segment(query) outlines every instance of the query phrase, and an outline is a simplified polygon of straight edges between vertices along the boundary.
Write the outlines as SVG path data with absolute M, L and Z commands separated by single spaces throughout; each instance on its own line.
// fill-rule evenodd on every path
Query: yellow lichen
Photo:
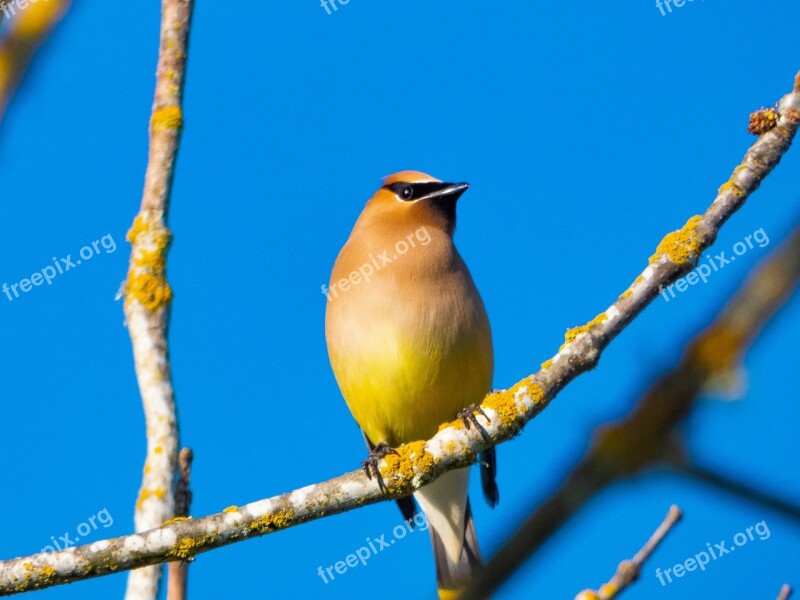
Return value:
M 203 548 L 208 546 L 219 539 L 219 535 L 217 531 L 213 531 L 196 539 L 186 537 L 179 539 L 168 554 L 168 558 L 176 558 L 182 560 L 190 560 Z
M 165 280 L 149 275 L 136 276 L 132 270 L 129 273 L 127 288 L 130 295 L 141 303 L 148 311 L 153 311 L 169 303 L 172 298 L 172 290 Z
M 412 481 L 416 472 L 420 474 L 430 472 L 435 464 L 434 457 L 426 451 L 424 441 L 415 441 L 400 446 L 397 450 L 397 454 L 389 454 L 385 457 L 386 467 L 380 471 L 388 487 L 403 487 Z
M 690 218 L 682 228 L 665 236 L 658 246 L 654 255 L 649 258 L 650 264 L 657 261 L 665 254 L 673 264 L 682 266 L 692 264 L 696 259 L 702 248 L 702 237 L 696 228 L 702 221 L 702 216 L 697 215 Z
M 743 189 L 735 183 L 739 173 L 748 168 L 744 165 L 739 164 L 734 170 L 728 181 L 721 186 L 718 190 L 718 194 L 722 194 L 730 190 L 735 195 L 740 198 L 744 197 L 745 193 Z
M 49 565 L 42 565 L 40 572 L 45 578 L 49 578 L 57 575 L 57 570 L 53 567 Z
M 601 313 L 592 320 L 584 325 L 569 329 L 565 334 L 565 343 L 561 346 L 561 350 L 580 335 L 588 332 L 597 325 L 608 319 L 607 313 Z
M 228 513 L 236 512 L 238 511 L 238 507 L 234 505 L 232 506 L 230 506 L 224 509 L 223 512 Z
M 551 359 L 549 359 L 542 363 L 541 364 L 541 369 L 546 369 L 553 365 L 553 360 Z
M 140 234 L 145 234 L 149 232 L 150 228 L 148 224 L 141 215 L 137 215 L 130 230 L 127 232 L 126 239 L 129 243 L 133 244 Z
M 145 501 L 152 497 L 162 500 L 166 497 L 166 491 L 163 487 L 159 487 L 152 489 L 145 487 L 141 489 L 136 505 L 137 510 L 141 510 L 142 507 Z
M 745 197 L 745 192 L 736 184 L 731 180 L 730 180 L 725 183 L 718 189 L 718 193 L 722 194 L 728 191 L 731 191 L 735 195 L 740 198 Z
M 180 129 L 183 123 L 181 107 L 177 106 L 168 106 L 154 110 L 151 119 L 151 126 L 153 131 L 174 130 Z
M 614 582 L 610 582 L 601 586 L 599 591 L 602 598 L 613 598 L 618 594 L 619 590 L 619 586 Z
M 632 289 L 627 289 L 620 297 L 620 299 L 628 297 L 632 295 L 633 293 Z
M 522 424 L 519 420 L 523 413 L 524 409 L 518 407 L 516 401 L 516 395 L 522 388 L 526 388 L 525 392 L 530 396 L 535 405 L 543 401 L 545 397 L 544 391 L 540 384 L 533 382 L 529 378 L 518 383 L 507 390 L 493 393 L 485 399 L 483 406 L 494 411 L 502 427 L 516 430 Z
M 451 427 L 457 430 L 461 430 L 466 428 L 464 421 L 461 419 L 457 419 L 453 421 L 445 424 L 444 423 L 444 427 L 440 427 L 440 431 L 443 428 Z
M 273 514 L 265 515 L 254 521 L 251 527 L 254 531 L 261 533 L 268 533 L 276 530 L 285 528 L 293 524 L 295 520 L 295 515 L 294 511 L 287 509 L 282 509 Z
M 174 548 L 174 554 L 181 559 L 186 559 L 192 557 L 198 544 L 194 539 L 186 537 L 187 538 L 181 538 L 176 544 Z
M 172 298 L 172 291 L 166 279 L 166 252 L 171 240 L 171 235 L 168 229 L 160 223 L 150 223 L 140 215 L 135 218 L 133 225 L 127 235 L 127 239 L 133 246 L 131 263 L 126 284 L 126 301 L 134 299 L 141 303 L 147 310 L 153 311 L 169 303 Z
M 191 520 L 191 517 L 188 517 L 178 516 L 167 520 L 162 523 L 162 526 L 168 525 L 177 522 L 182 521 Z

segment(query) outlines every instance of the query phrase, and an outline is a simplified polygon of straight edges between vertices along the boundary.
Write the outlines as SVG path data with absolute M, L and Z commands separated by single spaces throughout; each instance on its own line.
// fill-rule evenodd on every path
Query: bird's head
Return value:
M 369 201 L 365 210 L 372 212 L 374 216 L 399 223 L 438 228 L 452 236 L 456 222 L 456 203 L 459 198 L 470 186 L 466 183 L 447 183 L 419 171 L 401 171 L 385 178 L 384 183 Z

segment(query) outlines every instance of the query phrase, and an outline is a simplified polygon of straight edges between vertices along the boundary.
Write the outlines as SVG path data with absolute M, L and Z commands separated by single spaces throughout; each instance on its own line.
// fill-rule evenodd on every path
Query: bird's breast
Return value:
M 472 403 L 479 403 L 491 387 L 493 364 L 491 334 L 484 306 L 468 272 L 459 258 L 452 269 L 422 272 L 397 271 L 384 273 L 329 300 L 326 315 L 326 334 L 330 359 L 340 389 L 354 417 L 373 443 L 385 442 L 391 445 L 431 437 L 442 422 L 454 419 L 460 409 Z

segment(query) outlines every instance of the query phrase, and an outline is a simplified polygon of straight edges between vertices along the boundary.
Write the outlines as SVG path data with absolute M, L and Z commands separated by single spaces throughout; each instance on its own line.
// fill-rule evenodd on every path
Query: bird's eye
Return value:
M 414 193 L 414 190 L 411 184 L 405 184 L 398 190 L 398 196 L 403 200 L 407 200 L 411 199 Z

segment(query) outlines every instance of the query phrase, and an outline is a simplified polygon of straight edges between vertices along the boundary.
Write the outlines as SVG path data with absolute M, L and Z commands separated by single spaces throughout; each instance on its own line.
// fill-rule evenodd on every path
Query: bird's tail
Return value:
M 437 574 L 437 583 L 440 599 L 445 600 L 457 597 L 459 593 L 470 581 L 473 573 L 482 563 L 474 527 L 468 496 L 469 469 L 459 469 L 448 473 L 432 483 L 416 492 L 415 496 L 427 518 L 432 542 Z

